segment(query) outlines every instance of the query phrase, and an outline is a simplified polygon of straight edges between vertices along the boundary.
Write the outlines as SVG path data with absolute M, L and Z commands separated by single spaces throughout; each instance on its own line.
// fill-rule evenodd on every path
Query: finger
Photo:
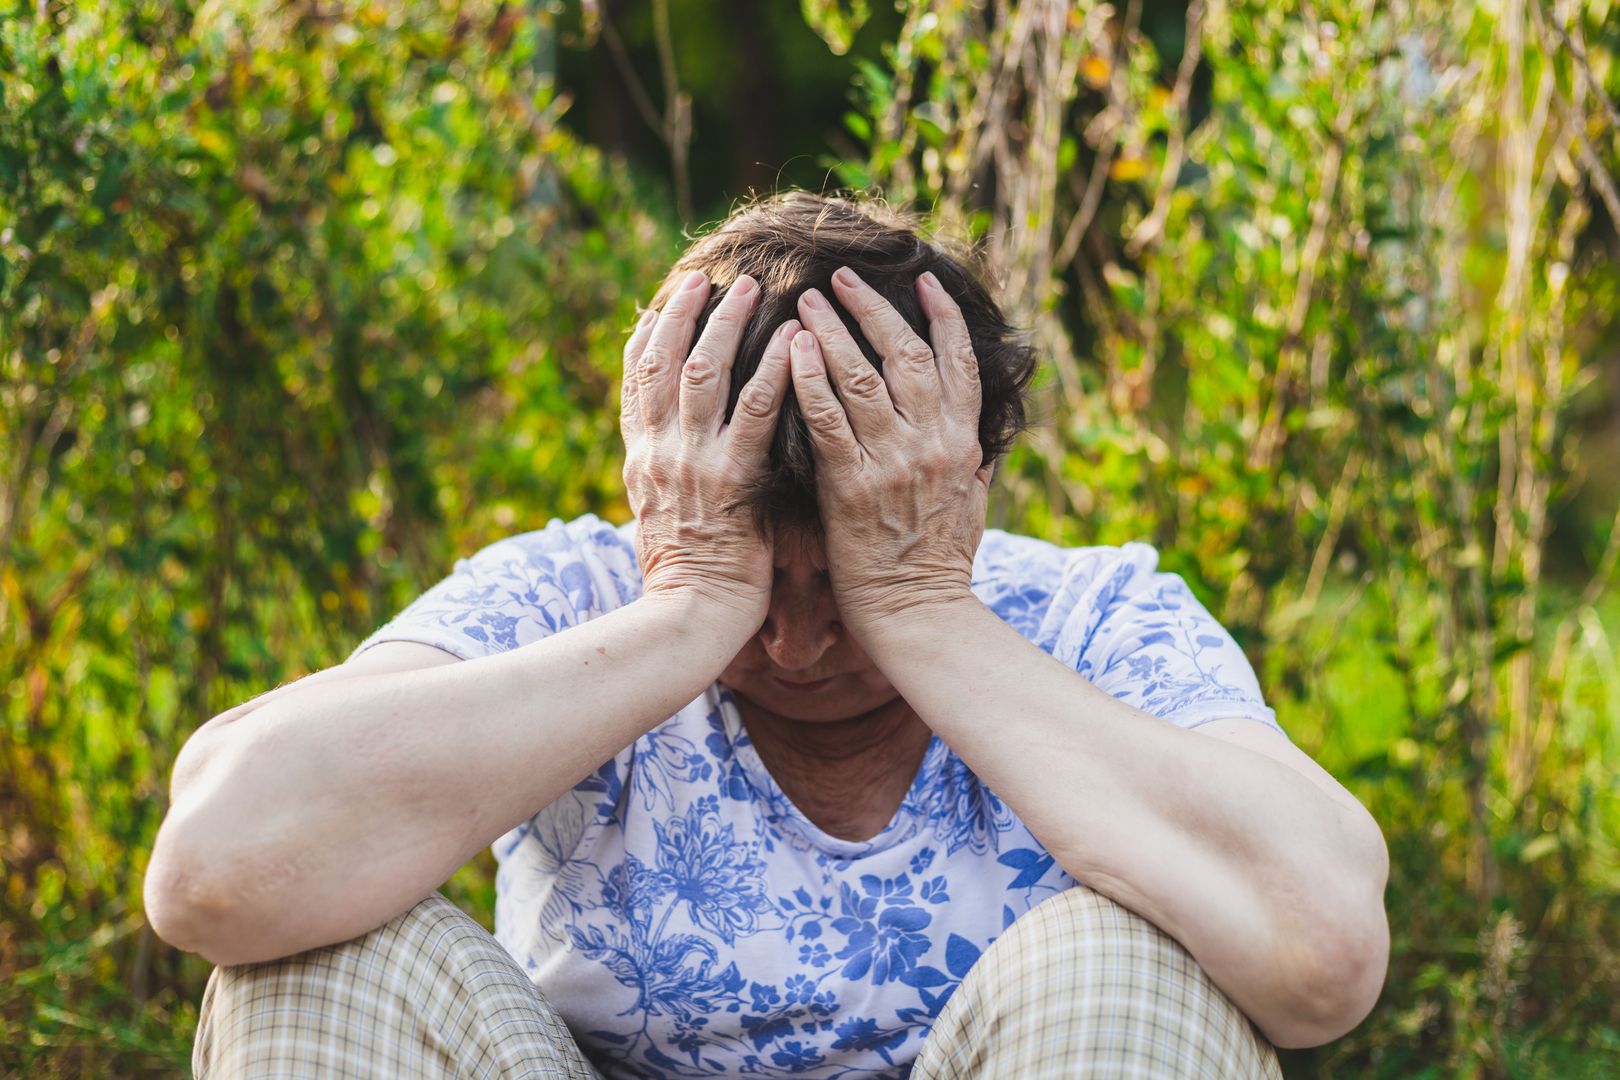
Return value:
M 730 451 L 738 461 L 752 464 L 762 460 L 776 430 L 781 406 L 791 382 L 790 342 L 802 328 L 798 320 L 789 320 L 777 329 L 767 346 L 756 370 L 740 393 L 730 422 L 726 428 L 726 440 Z
M 930 427 L 940 414 L 942 389 L 933 349 L 919 336 L 884 296 L 868 285 L 848 267 L 842 267 L 832 276 L 833 287 L 842 305 L 854 315 L 867 339 L 884 361 L 883 378 L 898 415 L 914 426 Z
M 824 368 L 830 373 L 829 380 L 847 415 L 849 425 L 862 444 L 873 445 L 890 441 L 898 429 L 898 418 L 883 378 L 862 353 L 828 300 L 818 290 L 812 289 L 802 294 L 798 305 L 801 321 L 817 340 Z
M 929 322 L 930 337 L 940 373 L 945 405 L 961 415 L 968 416 L 977 424 L 980 410 L 980 379 L 978 363 L 966 323 L 958 305 L 931 272 L 925 272 L 917 280 L 918 296 Z
M 857 469 L 861 459 L 861 448 L 849 423 L 845 409 L 831 386 L 822 353 L 815 335 L 803 329 L 791 339 L 792 380 L 799 409 L 809 431 L 817 464 L 836 471 Z
M 680 430 L 689 438 L 715 434 L 722 424 L 731 368 L 749 318 L 758 300 L 758 285 L 750 276 L 742 275 L 735 280 L 710 316 L 701 336 L 682 366 L 679 395 Z
M 623 353 L 623 371 L 621 379 L 621 434 L 627 439 L 640 432 L 642 428 L 639 403 L 637 397 L 639 386 L 638 366 L 643 350 L 651 337 L 657 317 L 657 311 L 649 308 L 643 312 L 626 343 Z
M 709 281 L 700 271 L 692 271 L 661 311 L 638 365 L 638 396 L 643 427 L 650 431 L 663 429 L 677 410 L 679 376 L 691 342 L 697 316 L 709 296 Z

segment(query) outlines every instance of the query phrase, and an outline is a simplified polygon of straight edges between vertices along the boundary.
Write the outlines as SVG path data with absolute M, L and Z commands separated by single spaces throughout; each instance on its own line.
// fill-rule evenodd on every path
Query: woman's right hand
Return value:
M 729 288 L 688 356 L 697 317 L 709 298 L 710 282 L 701 272 L 693 271 L 660 311 L 647 311 L 626 344 L 620 425 L 626 446 L 624 477 L 630 505 L 637 518 L 636 546 L 646 594 L 686 591 L 734 610 L 750 634 L 765 621 L 774 569 L 769 537 L 760 536 L 749 513 L 734 508 L 747 489 L 761 477 L 782 405 L 790 385 L 789 344 L 801 325 L 794 319 L 778 328 L 727 423 L 724 414 L 734 357 L 758 298 L 758 284 L 742 275 Z

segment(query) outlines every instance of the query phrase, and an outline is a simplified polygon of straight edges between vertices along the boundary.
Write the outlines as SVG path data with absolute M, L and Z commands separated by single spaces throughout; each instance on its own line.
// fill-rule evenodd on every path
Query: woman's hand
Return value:
M 638 520 L 636 545 L 646 595 L 685 590 L 733 609 L 750 633 L 764 622 L 774 572 L 769 540 L 758 535 L 748 514 L 732 509 L 746 488 L 760 477 L 790 380 L 788 342 L 800 326 L 793 320 L 778 328 L 752 378 L 739 397 L 731 422 L 723 420 L 731 369 L 745 327 L 758 299 L 758 284 L 746 275 L 738 278 L 710 318 L 700 339 L 688 354 L 696 319 L 709 297 L 709 279 L 694 270 L 660 312 L 647 311 L 626 346 L 620 423 L 626 446 L 624 478 L 631 507 Z
M 990 466 L 983 465 L 978 433 L 980 394 L 977 362 L 961 310 L 930 273 L 918 278 L 917 293 L 929 321 L 930 344 L 922 340 L 886 300 L 846 267 L 833 276 L 834 291 L 885 362 L 882 375 L 868 362 L 825 297 L 813 289 L 802 295 L 798 306 L 805 329 L 791 340 L 792 377 L 798 403 L 810 431 L 817 469 L 817 492 L 832 585 L 842 621 L 863 640 L 883 619 L 935 603 L 948 603 L 970 595 L 972 562 L 984 529 Z

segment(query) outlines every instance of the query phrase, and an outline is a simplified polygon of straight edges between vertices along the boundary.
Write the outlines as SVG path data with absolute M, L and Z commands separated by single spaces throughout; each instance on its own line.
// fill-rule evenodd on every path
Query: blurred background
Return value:
M 615 391 L 626 328 L 685 240 L 752 191 L 859 189 L 923 211 L 941 235 L 973 243 L 1010 309 L 1043 346 L 1037 426 L 1000 476 L 992 523 L 1067 544 L 1149 540 L 1246 646 L 1287 731 L 1373 809 L 1391 845 L 1392 968 L 1377 1011 L 1338 1044 L 1285 1057 L 1290 1076 L 1580 1077 L 1620 1072 L 1620 259 L 1620 18 L 1610 0 L 1061 2 L 1048 0 L 599 0 L 592 2 L 10 1 L 0 9 L 0 1074 L 36 1077 L 182 1074 L 208 965 L 158 942 L 141 919 L 140 883 L 177 748 L 201 721 L 276 684 L 342 660 L 358 640 L 481 544 L 587 510 L 623 522 Z M 487 858 L 458 873 L 449 893 L 487 921 L 493 893 Z

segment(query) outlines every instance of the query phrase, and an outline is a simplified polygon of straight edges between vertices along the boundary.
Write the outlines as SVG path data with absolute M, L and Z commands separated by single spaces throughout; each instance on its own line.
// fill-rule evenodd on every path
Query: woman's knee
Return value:
M 566 1028 L 519 967 L 484 928 L 437 892 L 383 926 L 353 940 L 265 963 L 216 968 L 205 991 L 193 1059 L 195 1073 L 237 1077 L 284 1075 L 361 1076 L 404 1075 L 431 1077 L 480 1073 L 591 1076 Z M 552 1071 L 531 1071 L 535 1063 Z
M 1126 1073 L 1161 1076 L 1278 1076 L 1275 1054 L 1242 1013 L 1213 983 L 1183 947 L 1153 924 L 1092 890 L 1077 886 L 1042 903 L 1014 922 L 977 962 L 942 1011 L 924 1047 L 915 1075 L 919 1078 L 1068 1075 Z

